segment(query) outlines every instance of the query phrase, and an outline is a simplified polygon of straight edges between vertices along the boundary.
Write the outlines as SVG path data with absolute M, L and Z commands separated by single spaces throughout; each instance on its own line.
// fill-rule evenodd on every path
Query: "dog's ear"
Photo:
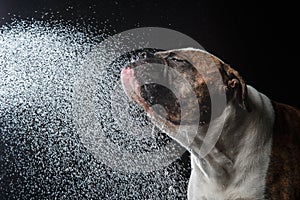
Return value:
M 223 80 L 226 85 L 226 93 L 229 99 L 230 98 L 235 98 L 239 106 L 243 109 L 249 112 L 251 111 L 251 109 L 248 102 L 248 95 L 247 86 L 245 82 L 238 72 L 225 63 L 220 63 L 220 71 L 223 78 Z

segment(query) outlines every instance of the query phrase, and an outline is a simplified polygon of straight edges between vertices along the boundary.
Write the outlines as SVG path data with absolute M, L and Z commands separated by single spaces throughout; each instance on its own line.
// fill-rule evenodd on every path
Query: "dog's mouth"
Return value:
M 125 92 L 127 96 L 140 105 L 141 105 L 148 114 L 153 114 L 154 112 L 160 116 L 176 125 L 180 124 L 181 120 L 181 116 L 180 105 L 177 98 L 174 93 L 170 89 L 170 77 L 168 77 L 167 66 L 164 60 L 153 57 L 146 57 L 138 60 L 125 66 L 121 73 L 121 81 Z M 158 64 L 161 67 L 157 67 Z
M 199 115 L 201 115 L 200 123 L 207 124 L 210 119 L 210 99 L 206 85 L 199 82 L 199 74 L 188 61 L 183 59 L 172 53 L 166 56 L 161 56 L 159 52 L 155 53 L 146 51 L 141 53 L 138 60 L 130 63 L 124 67 L 121 73 L 121 81 L 126 95 L 134 101 L 143 107 L 146 112 L 150 115 L 158 115 L 168 121 L 175 125 L 192 124 L 199 124 Z M 189 81 L 188 85 L 192 88 L 192 91 L 187 89 L 186 85 L 182 81 L 182 77 Z M 200 108 L 200 111 L 195 109 L 196 107 Z M 181 108 L 185 108 L 184 112 L 182 112 Z M 191 96 L 195 96 L 195 98 L 190 98 Z

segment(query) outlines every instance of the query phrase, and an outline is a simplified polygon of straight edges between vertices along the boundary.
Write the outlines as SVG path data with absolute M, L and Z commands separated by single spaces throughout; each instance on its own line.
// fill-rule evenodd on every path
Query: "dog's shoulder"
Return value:
M 270 158 L 270 162 L 267 175 L 266 186 L 266 195 L 267 199 L 300 199 L 300 110 L 291 106 L 273 101 L 272 102 L 273 107 L 275 115 L 275 121 L 273 129 L 272 144 L 272 149 Z
M 299 142 L 300 140 L 300 111 L 299 109 L 285 104 L 272 101 L 272 103 L 275 113 L 275 117 L 274 134 L 278 134 L 275 136 L 282 137 L 293 139 L 292 141 L 295 142 Z

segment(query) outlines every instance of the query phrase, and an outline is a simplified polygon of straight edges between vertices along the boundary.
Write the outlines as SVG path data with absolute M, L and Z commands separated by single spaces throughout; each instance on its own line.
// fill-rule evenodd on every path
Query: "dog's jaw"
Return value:
M 184 139 L 182 138 L 176 138 L 182 136 L 178 134 L 177 133 L 178 129 L 178 125 L 176 125 L 172 123 L 163 116 L 159 115 L 141 96 L 141 88 L 139 84 L 134 75 L 134 70 L 130 67 L 132 66 L 127 66 L 121 70 L 121 82 L 126 95 L 132 100 L 136 102 L 138 105 L 142 106 L 145 111 L 152 122 L 154 124 L 159 128 L 166 133 L 171 137 L 177 141 L 183 146 L 187 147 L 188 145 L 188 141 L 184 141 Z

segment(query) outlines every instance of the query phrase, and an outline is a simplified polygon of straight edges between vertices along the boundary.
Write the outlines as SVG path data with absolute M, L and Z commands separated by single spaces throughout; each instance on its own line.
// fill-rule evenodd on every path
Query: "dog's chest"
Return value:
M 192 170 L 190 179 L 189 184 L 188 192 L 189 200 L 214 200 L 237 199 L 264 199 L 264 190 L 266 170 L 258 168 L 251 172 L 246 172 L 246 175 L 244 170 L 239 171 L 235 171 L 234 175 L 228 178 L 227 182 L 225 181 L 223 185 L 220 181 L 220 177 L 213 177 L 205 175 L 203 167 L 199 167 L 199 163 L 192 158 L 191 160 Z

